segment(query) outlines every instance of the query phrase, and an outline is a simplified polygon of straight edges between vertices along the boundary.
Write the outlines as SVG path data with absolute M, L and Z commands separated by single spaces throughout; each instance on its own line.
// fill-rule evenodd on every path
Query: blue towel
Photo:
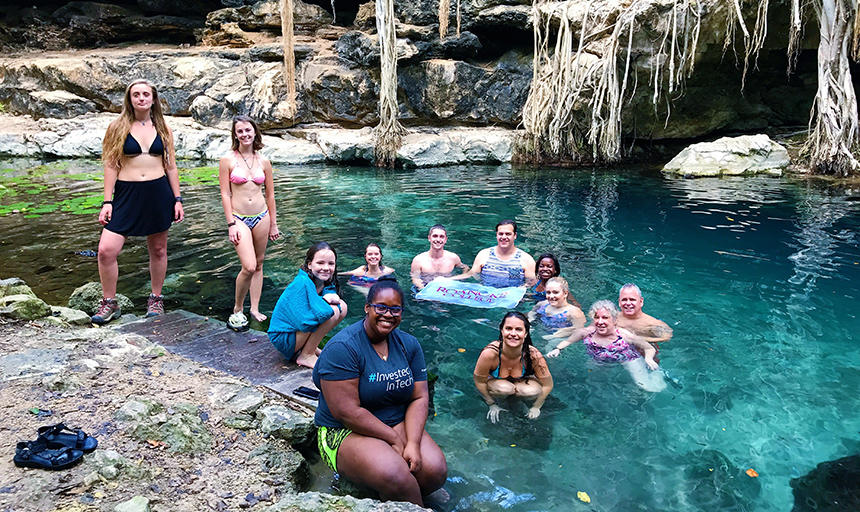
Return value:
M 333 316 L 332 308 L 317 292 L 314 282 L 304 270 L 300 270 L 292 282 L 288 285 L 280 297 L 274 309 L 268 331 L 270 333 L 310 332 Z M 323 295 L 336 292 L 333 287 L 328 287 L 323 290 Z
M 523 286 L 514 287 L 496 288 L 473 283 L 469 283 L 445 278 L 438 277 L 429 283 L 416 295 L 416 299 L 429 300 L 481 308 L 502 308 L 511 309 L 515 308 L 523 297 L 526 290 Z

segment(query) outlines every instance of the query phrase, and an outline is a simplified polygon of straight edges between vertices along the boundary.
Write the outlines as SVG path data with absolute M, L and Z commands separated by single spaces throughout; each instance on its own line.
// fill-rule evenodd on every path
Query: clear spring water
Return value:
M 493 227 L 500 218 L 515 218 L 519 224 L 518 246 L 534 255 L 549 251 L 558 255 L 574 296 L 586 307 L 597 298 L 615 299 L 621 283 L 636 281 L 645 292 L 645 310 L 672 325 L 676 335 L 661 350 L 661 364 L 684 384 L 654 395 L 638 390 L 622 367 L 593 367 L 579 344 L 549 363 L 556 385 L 538 420 L 532 422 L 505 411 L 501 425 L 485 421 L 486 407 L 473 390 L 471 373 L 480 349 L 496 337 L 501 311 L 409 301 L 401 328 L 420 338 L 431 370 L 440 376 L 435 386 L 435 414 L 427 427 L 447 455 L 450 471 L 448 510 L 747 511 L 788 511 L 794 503 L 789 481 L 812 470 L 818 463 L 856 453 L 860 442 L 857 391 L 860 386 L 860 349 L 856 340 L 860 249 L 857 238 L 859 204 L 852 195 L 773 178 L 675 180 L 642 171 L 518 171 L 502 166 L 395 171 L 314 166 L 279 170 L 276 179 L 279 225 L 287 237 L 269 246 L 262 310 L 269 311 L 313 242 L 327 240 L 339 251 L 341 271 L 359 266 L 366 243 L 381 244 L 385 262 L 406 278 L 412 255 L 427 249 L 426 228 L 440 222 L 449 228 L 449 247 L 470 264 L 479 249 L 495 244 Z M 37 177 L 13 165 L 0 176 L 1 277 L 21 276 L 48 302 L 63 303 L 76 286 L 98 279 L 96 259 L 74 253 L 97 248 L 99 229 L 92 205 L 101 202 L 97 165 L 77 162 L 57 167 L 68 177 Z M 184 172 L 187 221 L 171 229 L 167 306 L 227 318 L 238 263 L 227 237 L 213 168 Z M 148 289 L 145 243 L 130 242 L 121 256 L 119 289 L 143 309 Z M 353 320 L 360 318 L 362 295 L 345 289 Z M 538 348 L 546 349 L 538 327 L 532 332 Z M 591 497 L 590 505 L 576 499 L 580 490 Z M 749 467 L 759 472 L 755 480 L 744 473 Z

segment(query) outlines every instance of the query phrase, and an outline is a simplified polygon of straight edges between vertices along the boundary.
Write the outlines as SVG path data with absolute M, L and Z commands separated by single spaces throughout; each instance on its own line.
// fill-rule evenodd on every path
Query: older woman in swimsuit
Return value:
M 122 312 L 116 299 L 118 272 L 117 258 L 128 236 L 146 236 L 150 262 L 151 292 L 148 301 L 146 317 L 164 314 L 162 289 L 167 269 L 167 246 L 168 230 L 172 223 L 182 221 L 184 214 L 174 150 L 173 135 L 164 118 L 156 88 L 146 80 L 135 80 L 126 89 L 120 116 L 109 125 L 103 140 L 104 186 L 104 200 L 98 221 L 104 227 L 99 241 L 98 262 L 103 297 L 96 313 L 91 319 L 94 324 L 103 324 L 121 316 Z
M 263 263 L 268 241 L 278 239 L 280 235 L 277 225 L 272 165 L 268 159 L 258 152 L 263 146 L 261 133 L 256 124 L 249 116 L 234 116 L 231 130 L 232 150 L 221 158 L 219 166 L 219 181 L 223 208 L 227 222 L 229 239 L 235 246 L 242 268 L 236 279 L 233 313 L 226 322 L 229 328 L 238 331 L 248 330 L 249 323 L 244 313 L 244 302 L 250 291 L 250 315 L 259 322 L 268 318 L 259 311 L 263 280 Z
M 637 386 L 647 391 L 654 392 L 662 391 L 666 386 L 661 372 L 647 370 L 659 370 L 659 365 L 654 361 L 655 350 L 647 341 L 627 330 L 616 326 L 618 310 L 613 301 L 601 300 L 594 303 L 589 310 L 589 316 L 593 321 L 592 325 L 578 329 L 568 338 L 560 343 L 556 348 L 547 353 L 547 357 L 557 357 L 563 349 L 575 342 L 581 341 L 586 345 L 588 353 L 597 364 L 621 363 L 630 374 Z M 645 355 L 641 356 L 636 349 L 641 349 Z
M 383 276 L 393 274 L 395 269 L 383 265 L 381 248 L 375 243 L 370 243 L 366 248 L 364 256 L 365 264 L 358 267 L 352 270 L 339 273 L 339 275 L 350 276 L 348 284 L 369 289 L 376 282 Z
M 530 334 L 530 325 L 526 316 L 516 311 L 511 311 L 504 316 L 500 324 L 499 338 L 486 346 L 480 354 L 473 373 L 474 384 L 481 396 L 489 407 L 487 417 L 492 423 L 496 422 L 502 409 L 497 403 L 498 399 L 511 397 L 533 402 L 527 413 L 528 418 L 533 419 L 540 415 L 540 409 L 553 387 L 553 380 L 543 355 L 532 344 Z

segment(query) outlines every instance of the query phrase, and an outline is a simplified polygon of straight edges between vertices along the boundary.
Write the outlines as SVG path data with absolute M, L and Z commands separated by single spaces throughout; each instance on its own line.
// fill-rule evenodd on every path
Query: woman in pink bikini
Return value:
M 223 207 L 228 228 L 229 239 L 235 246 L 242 268 L 236 279 L 234 310 L 227 322 L 228 327 L 236 331 L 246 331 L 250 324 L 244 313 L 244 301 L 250 290 L 250 315 L 259 322 L 268 318 L 259 311 L 263 280 L 263 264 L 268 240 L 276 240 L 280 235 L 277 225 L 272 166 L 269 160 L 258 152 L 263 147 L 262 136 L 255 122 L 248 116 L 241 115 L 233 118 L 231 134 L 232 150 L 220 159 L 219 170 L 219 180 Z
M 589 311 L 589 316 L 593 321 L 592 325 L 575 330 L 572 335 L 546 354 L 548 358 L 558 357 L 562 349 L 581 340 L 587 348 L 588 355 L 598 364 L 607 364 L 620 363 L 630 374 L 637 386 L 647 391 L 654 392 L 662 391 L 666 386 L 663 375 L 654 359 L 656 351 L 647 341 L 627 330 L 616 326 L 618 311 L 614 303 L 607 300 L 599 300 L 592 305 Z M 644 357 L 639 354 L 637 347 L 645 353 Z

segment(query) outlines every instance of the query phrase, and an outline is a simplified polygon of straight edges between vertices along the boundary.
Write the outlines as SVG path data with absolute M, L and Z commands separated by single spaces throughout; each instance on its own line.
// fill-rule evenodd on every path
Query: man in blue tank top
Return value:
M 514 220 L 503 220 L 496 225 L 496 233 L 497 245 L 480 251 L 477 255 L 469 272 L 453 279 L 461 279 L 474 275 L 481 275 L 480 279 L 485 286 L 504 287 L 530 285 L 535 282 L 535 260 L 527 253 L 515 247 L 518 229 Z

